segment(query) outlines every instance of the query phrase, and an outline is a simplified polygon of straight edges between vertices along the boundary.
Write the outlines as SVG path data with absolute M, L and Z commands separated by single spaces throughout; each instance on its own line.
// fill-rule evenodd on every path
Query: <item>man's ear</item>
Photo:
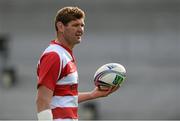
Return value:
M 61 22 L 57 22 L 56 27 L 57 25 L 58 32 L 59 32 L 63 33 L 64 31 L 64 24 Z

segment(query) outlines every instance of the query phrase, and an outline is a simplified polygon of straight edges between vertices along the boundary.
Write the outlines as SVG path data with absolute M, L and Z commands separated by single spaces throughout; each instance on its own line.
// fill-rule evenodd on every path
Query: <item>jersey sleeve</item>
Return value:
M 60 58 L 58 54 L 54 52 L 51 52 L 44 54 L 41 58 L 39 63 L 37 71 L 38 77 L 38 83 L 37 87 L 41 86 L 41 85 L 45 86 L 53 91 L 54 91 L 56 84 L 56 83 L 58 79 L 60 68 Z

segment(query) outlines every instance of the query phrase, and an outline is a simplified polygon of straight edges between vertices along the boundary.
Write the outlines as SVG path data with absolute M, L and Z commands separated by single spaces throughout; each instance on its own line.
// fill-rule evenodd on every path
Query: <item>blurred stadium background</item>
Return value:
M 78 62 L 78 66 L 80 82 L 79 91 L 89 91 L 94 88 L 93 75 L 97 68 L 106 63 L 113 62 L 120 63 L 126 67 L 127 71 L 127 80 L 116 93 L 108 97 L 80 104 L 80 119 L 105 119 L 109 120 L 118 119 L 163 119 L 180 119 L 180 29 L 180 0 L 99 0 L 95 1 L 89 0 L 0 0 L 0 67 L 1 71 L 0 76 L 0 120 L 17 119 L 36 119 L 36 109 L 35 105 L 36 91 L 36 65 L 41 53 L 47 46 L 50 40 L 54 39 L 55 35 L 53 20 L 58 9 L 65 6 L 78 6 L 86 12 L 86 25 L 85 32 L 82 43 L 74 49 L 74 53 Z

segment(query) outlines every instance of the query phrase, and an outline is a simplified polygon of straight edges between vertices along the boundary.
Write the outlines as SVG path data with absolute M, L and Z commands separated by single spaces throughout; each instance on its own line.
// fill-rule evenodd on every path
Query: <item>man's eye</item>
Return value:
M 72 25 L 75 27 L 76 27 L 80 26 L 77 24 Z

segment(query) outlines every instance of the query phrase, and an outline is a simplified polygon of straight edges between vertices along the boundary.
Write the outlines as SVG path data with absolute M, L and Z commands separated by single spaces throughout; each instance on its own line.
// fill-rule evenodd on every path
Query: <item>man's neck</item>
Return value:
M 56 42 L 70 49 L 71 50 L 73 50 L 73 47 L 75 46 L 73 46 L 63 39 L 63 38 L 58 37 L 55 39 L 55 43 Z

